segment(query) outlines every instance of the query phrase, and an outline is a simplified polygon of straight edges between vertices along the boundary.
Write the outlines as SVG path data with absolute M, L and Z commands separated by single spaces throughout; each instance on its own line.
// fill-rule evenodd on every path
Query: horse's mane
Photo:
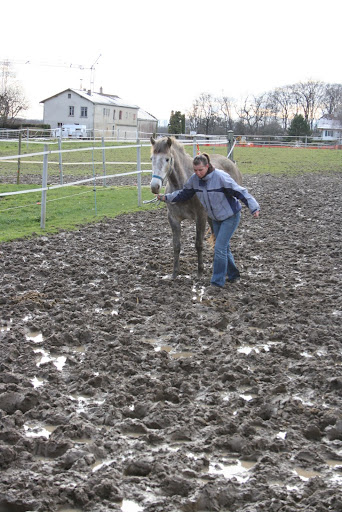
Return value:
M 172 144 L 171 145 L 176 151 L 182 154 L 187 155 L 185 151 L 184 146 L 180 143 L 179 143 L 177 139 L 173 137 L 162 137 L 164 138 L 157 139 L 153 147 L 153 152 L 157 154 L 160 153 L 165 153 L 167 149 L 167 146 L 171 146 L 170 145 L 168 141 L 170 139 Z

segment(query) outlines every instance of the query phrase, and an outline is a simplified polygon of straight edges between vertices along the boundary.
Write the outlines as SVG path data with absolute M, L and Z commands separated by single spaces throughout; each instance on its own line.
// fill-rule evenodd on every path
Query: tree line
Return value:
M 333 84 L 310 80 L 280 87 L 258 95 L 249 95 L 240 103 L 227 96 L 214 97 L 211 93 L 202 93 L 193 103 L 183 120 L 181 111 L 171 112 L 170 120 L 168 128 L 169 133 L 185 133 L 181 126 L 185 123 L 187 131 L 211 135 L 226 133 L 230 130 L 242 135 L 285 135 L 297 130 L 300 124 L 303 133 L 293 133 L 297 135 L 309 135 L 314 129 L 316 120 L 323 116 L 333 116 L 342 122 L 342 84 Z

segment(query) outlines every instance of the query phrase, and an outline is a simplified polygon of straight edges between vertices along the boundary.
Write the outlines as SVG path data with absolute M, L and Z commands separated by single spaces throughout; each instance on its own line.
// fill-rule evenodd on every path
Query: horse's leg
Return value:
M 196 239 L 195 246 L 197 251 L 198 259 L 198 275 L 200 278 L 203 273 L 204 269 L 203 258 L 203 243 L 205 232 L 206 227 L 207 217 L 206 215 L 199 215 L 196 220 Z
M 173 274 L 171 278 L 176 279 L 179 273 L 179 264 L 181 244 L 180 239 L 181 241 L 181 223 L 170 215 L 169 212 L 168 217 L 169 224 L 172 230 L 173 242 L 173 252 L 174 256 L 173 261 Z

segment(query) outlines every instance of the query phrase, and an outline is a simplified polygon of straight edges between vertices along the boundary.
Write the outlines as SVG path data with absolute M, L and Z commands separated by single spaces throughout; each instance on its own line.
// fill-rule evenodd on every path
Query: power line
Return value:
M 60 63 L 40 62 L 32 60 L 20 60 L 8 59 L 0 60 L 0 66 L 6 67 L 10 67 L 11 64 L 20 65 L 30 65 L 44 67 L 50 67 L 67 68 L 71 69 L 90 70 L 94 69 L 94 67 L 98 60 L 90 67 L 85 66 L 82 64 L 64 63 Z

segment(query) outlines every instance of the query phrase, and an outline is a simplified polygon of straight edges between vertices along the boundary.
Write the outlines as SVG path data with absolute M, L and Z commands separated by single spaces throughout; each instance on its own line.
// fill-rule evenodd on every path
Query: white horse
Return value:
M 167 193 L 182 189 L 185 183 L 193 173 L 193 160 L 185 151 L 184 147 L 177 140 L 172 137 L 166 137 L 156 140 L 151 137 L 152 149 L 152 179 L 150 184 L 152 193 L 159 194 L 164 183 L 165 184 Z M 181 245 L 181 222 L 186 219 L 194 220 L 196 224 L 196 238 L 195 245 L 198 257 L 198 274 L 200 277 L 204 270 L 203 261 L 203 241 L 206 229 L 207 213 L 196 196 L 187 201 L 175 203 L 167 203 L 168 213 L 168 220 L 172 230 L 173 240 L 173 251 L 174 255 L 173 266 L 173 278 L 177 278 L 179 271 L 179 260 Z M 218 154 L 210 155 L 210 161 L 214 167 L 226 171 L 238 184 L 242 185 L 242 176 L 237 166 L 230 159 Z

